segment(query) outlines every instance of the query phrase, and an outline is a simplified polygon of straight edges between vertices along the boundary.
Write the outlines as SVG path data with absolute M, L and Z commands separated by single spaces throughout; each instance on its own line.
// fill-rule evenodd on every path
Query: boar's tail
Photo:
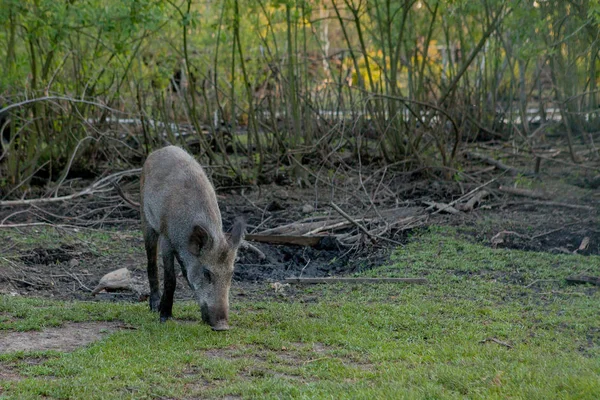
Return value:
M 123 191 L 116 181 L 112 181 L 112 185 L 115 189 L 120 197 L 127 203 L 134 208 L 138 210 L 140 210 L 140 204 L 130 199 Z

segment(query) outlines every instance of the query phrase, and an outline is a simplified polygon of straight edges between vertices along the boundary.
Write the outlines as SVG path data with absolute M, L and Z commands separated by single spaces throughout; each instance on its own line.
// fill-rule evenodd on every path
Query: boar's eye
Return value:
M 204 268 L 203 271 L 204 277 L 205 279 L 209 284 L 212 283 L 212 275 L 210 271 L 206 268 Z

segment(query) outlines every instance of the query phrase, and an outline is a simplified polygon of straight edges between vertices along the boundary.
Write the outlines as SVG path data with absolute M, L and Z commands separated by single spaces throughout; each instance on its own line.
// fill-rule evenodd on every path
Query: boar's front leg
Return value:
M 173 299 L 176 286 L 176 278 L 174 264 L 174 253 L 172 248 L 167 239 L 163 237 L 161 241 L 161 249 L 163 256 L 164 278 L 164 288 L 162 297 L 160 301 L 160 322 L 166 322 L 172 315 Z
M 158 242 L 159 234 L 155 231 L 143 220 L 142 223 L 142 227 L 148 264 L 147 265 L 147 272 L 150 289 L 149 306 L 152 311 L 158 311 L 161 294 L 160 294 L 158 274 L 157 255 Z

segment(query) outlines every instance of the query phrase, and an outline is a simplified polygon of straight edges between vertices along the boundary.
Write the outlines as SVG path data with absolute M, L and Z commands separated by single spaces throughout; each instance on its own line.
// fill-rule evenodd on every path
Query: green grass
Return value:
M 37 366 L 27 362 L 31 354 L 16 353 L 0 356 L 0 364 L 14 368 L 22 378 L 0 382 L 1 398 L 70 398 L 93 399 L 120 398 L 217 398 L 231 395 L 245 398 L 452 399 L 458 398 L 597 399 L 600 392 L 600 292 L 592 286 L 566 286 L 562 278 L 576 274 L 600 275 L 600 257 L 494 250 L 460 236 L 455 230 L 433 228 L 415 237 L 394 254 L 391 264 L 362 274 L 366 276 L 427 276 L 429 285 L 314 286 L 290 291 L 293 295 L 276 296 L 261 286 L 250 296 L 232 298 L 231 332 L 213 332 L 201 322 L 197 308 L 191 303 L 176 303 L 174 314 L 179 320 L 160 325 L 144 304 L 64 303 L 48 300 L 0 297 L 0 330 L 29 330 L 59 325 L 65 321 L 118 320 L 137 329 L 118 331 L 105 339 L 71 353 L 45 352 L 32 355 L 47 357 Z M 492 341 L 481 342 L 489 337 L 510 344 L 511 349 Z

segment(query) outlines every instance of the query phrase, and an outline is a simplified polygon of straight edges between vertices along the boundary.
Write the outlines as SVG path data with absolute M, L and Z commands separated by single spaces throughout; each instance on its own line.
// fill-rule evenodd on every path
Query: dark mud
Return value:
M 62 326 L 46 328 L 40 331 L 14 331 L 0 332 L 0 342 L 4 343 L 0 350 L 0 354 L 4 353 L 54 350 L 59 351 L 68 352 L 98 340 L 119 329 L 119 323 L 109 322 L 84 322 L 82 323 L 67 323 Z

